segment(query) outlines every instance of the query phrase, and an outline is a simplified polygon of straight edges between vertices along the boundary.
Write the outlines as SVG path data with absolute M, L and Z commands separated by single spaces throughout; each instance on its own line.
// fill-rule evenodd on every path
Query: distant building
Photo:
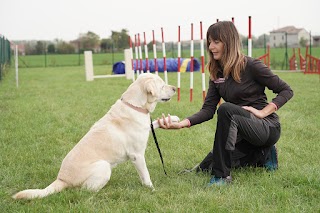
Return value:
M 300 46 L 300 42 L 302 39 L 306 41 L 306 45 L 310 43 L 310 35 L 308 31 L 307 31 L 303 28 L 296 28 L 293 26 L 287 26 L 270 32 L 270 47 L 285 47 L 287 41 L 287 46 L 290 47 L 298 47 Z M 311 43 L 312 45 L 312 40 Z
M 317 36 L 313 36 L 313 46 L 320 46 L 320 36 L 319 35 Z

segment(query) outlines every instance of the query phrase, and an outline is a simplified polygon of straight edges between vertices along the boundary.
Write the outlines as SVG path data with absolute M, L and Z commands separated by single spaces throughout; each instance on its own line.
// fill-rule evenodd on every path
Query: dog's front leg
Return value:
M 133 164 L 134 164 L 137 171 L 143 184 L 153 189 L 154 191 L 154 188 L 151 181 L 150 177 L 149 172 L 146 165 L 145 158 L 143 155 L 131 155 L 130 158 Z

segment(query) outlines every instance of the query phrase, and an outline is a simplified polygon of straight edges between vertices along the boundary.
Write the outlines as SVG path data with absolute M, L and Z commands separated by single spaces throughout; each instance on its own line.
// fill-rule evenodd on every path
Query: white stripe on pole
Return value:
M 205 99 L 206 93 L 205 80 L 204 63 L 204 45 L 202 26 L 202 22 L 200 22 L 200 35 L 201 43 L 200 41 L 201 55 L 201 59 L 202 75 L 202 90 L 203 102 Z
M 145 56 L 146 68 L 146 72 L 149 73 L 150 73 L 149 67 L 148 54 L 148 49 L 146 41 L 146 35 L 144 31 L 144 42 Z
M 130 35 L 129 37 L 129 41 L 130 49 L 130 53 L 131 65 L 132 79 L 134 82 L 135 80 L 134 65 L 133 62 L 133 54 L 132 41 Z
M 164 37 L 163 28 L 161 28 L 162 36 L 162 47 L 163 53 L 164 67 L 164 71 L 165 83 L 168 84 L 168 77 L 167 73 L 166 60 L 166 52 L 165 48 Z
M 142 56 L 142 50 L 140 40 L 140 35 L 138 32 L 138 48 L 139 52 L 140 66 L 140 73 L 144 73 L 143 67 Z
M 193 80 L 194 82 L 193 77 L 193 64 L 194 54 L 194 50 L 193 33 L 193 23 L 191 23 L 191 36 L 190 53 L 191 60 L 190 63 L 190 102 L 192 102 L 193 98 Z
M 154 30 L 152 30 L 153 40 L 153 46 L 154 60 L 154 64 L 155 74 L 158 75 L 158 71 L 157 60 L 157 54 L 156 45 L 154 33 Z
M 137 41 L 137 37 L 135 34 L 135 52 L 136 64 L 135 69 L 136 67 L 136 74 L 138 79 L 139 73 L 139 69 L 138 66 L 139 68 L 138 64 L 139 60 L 138 62 L 138 46 L 136 45 L 138 45 Z

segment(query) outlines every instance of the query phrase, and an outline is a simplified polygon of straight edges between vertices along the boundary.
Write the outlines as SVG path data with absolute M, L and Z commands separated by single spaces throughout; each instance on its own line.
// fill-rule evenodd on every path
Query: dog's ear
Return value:
M 147 80 L 145 83 L 145 87 L 144 85 L 145 89 L 145 92 L 146 90 L 148 94 L 150 94 L 155 97 L 157 94 L 156 95 L 157 91 L 156 86 L 154 81 L 150 79 L 151 80 Z

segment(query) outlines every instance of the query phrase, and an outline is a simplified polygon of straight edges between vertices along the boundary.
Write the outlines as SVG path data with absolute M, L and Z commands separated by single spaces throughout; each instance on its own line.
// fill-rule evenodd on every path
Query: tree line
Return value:
M 95 53 L 107 53 L 123 51 L 124 49 L 129 48 L 129 35 L 127 29 L 123 29 L 120 31 L 111 31 L 111 36 L 108 38 L 104 38 L 100 39 L 98 35 L 93 32 L 89 31 L 86 33 L 80 34 L 77 39 L 68 42 L 60 39 L 56 39 L 53 41 L 17 41 L 14 43 L 19 43 L 24 45 L 24 54 L 29 55 L 52 54 L 67 54 L 82 53 L 86 50 L 91 50 Z M 269 36 L 265 34 L 258 37 L 252 37 L 252 44 L 254 47 L 261 48 L 265 47 L 269 40 Z M 176 42 L 166 42 L 166 48 L 169 52 L 176 47 Z M 243 47 L 247 48 L 247 37 L 240 35 L 243 43 Z M 181 41 L 183 48 L 189 48 L 190 42 L 188 41 Z M 152 41 L 147 44 L 149 50 L 152 50 L 153 46 Z M 161 49 L 161 42 L 156 40 L 156 46 Z M 201 48 L 197 47 L 195 44 L 195 48 Z

